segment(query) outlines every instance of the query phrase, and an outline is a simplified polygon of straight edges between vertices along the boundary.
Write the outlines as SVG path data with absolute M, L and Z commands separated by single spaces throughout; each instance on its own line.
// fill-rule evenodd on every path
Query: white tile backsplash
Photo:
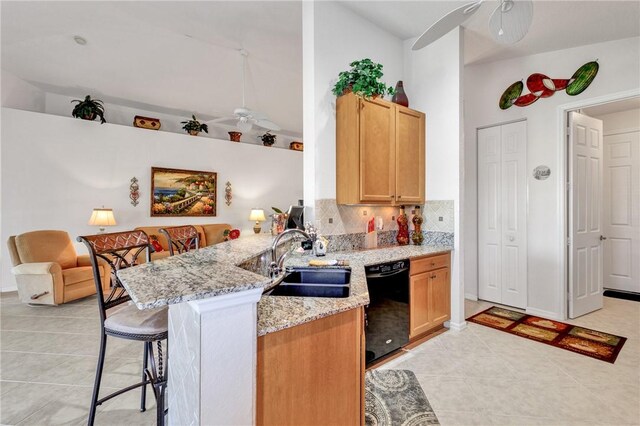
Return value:
M 383 217 L 384 230 L 397 230 L 397 224 L 395 220 L 399 212 L 399 207 L 386 207 L 355 205 L 337 205 L 335 199 L 320 199 L 315 201 L 316 224 L 322 234 L 328 235 L 349 234 L 366 232 L 366 225 L 372 216 Z M 429 231 L 454 232 L 453 209 L 453 200 L 428 201 L 421 208 L 424 219 L 423 229 Z M 414 206 L 406 206 L 405 213 L 411 218 Z

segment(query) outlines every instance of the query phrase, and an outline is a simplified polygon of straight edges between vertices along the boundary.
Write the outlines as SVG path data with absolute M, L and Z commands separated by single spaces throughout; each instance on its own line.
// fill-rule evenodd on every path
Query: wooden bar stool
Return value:
M 170 256 L 183 253 L 195 249 L 199 248 L 200 237 L 195 227 L 190 225 L 180 226 L 159 229 L 159 232 L 163 234 L 167 238 Z
M 151 383 L 157 405 L 157 425 L 163 425 L 165 416 L 164 402 L 166 386 L 166 348 L 163 354 L 162 341 L 168 337 L 168 311 L 166 307 L 142 310 L 138 309 L 132 302 L 116 273 L 117 271 L 140 263 L 138 258 L 143 254 L 146 261 L 150 262 L 150 248 L 148 236 L 141 230 L 115 233 L 81 236 L 76 239 L 88 247 L 96 285 L 101 323 L 101 340 L 91 405 L 88 421 L 89 426 L 94 424 L 97 406 L 112 398 L 135 388 L 142 387 L 141 404 L 141 411 L 145 411 L 146 387 Z M 98 400 L 104 364 L 108 336 L 144 342 L 142 381 L 112 393 Z M 99 266 L 106 263 L 111 269 L 111 287 L 103 293 Z M 157 342 L 157 364 L 153 346 Z

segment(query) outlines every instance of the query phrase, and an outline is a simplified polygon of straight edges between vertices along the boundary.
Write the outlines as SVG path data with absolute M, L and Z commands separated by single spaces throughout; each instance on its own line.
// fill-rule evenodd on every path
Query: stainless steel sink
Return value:
M 281 283 L 266 295 L 277 296 L 318 297 L 341 298 L 349 297 L 350 291 L 350 284 L 351 268 L 325 268 L 300 267 L 287 269 L 286 273 Z

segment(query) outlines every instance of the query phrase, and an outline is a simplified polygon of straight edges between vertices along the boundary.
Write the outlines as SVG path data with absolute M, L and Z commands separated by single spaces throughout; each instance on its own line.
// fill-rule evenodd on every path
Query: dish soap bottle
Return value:
M 406 213 L 405 215 L 404 206 L 400 206 L 400 213 L 397 219 L 398 231 L 396 239 L 399 245 L 405 245 L 409 244 L 409 232 L 408 219 Z
M 414 231 L 412 236 L 412 240 L 415 245 L 420 245 L 424 242 L 424 237 L 422 233 L 421 227 L 423 223 L 423 218 L 420 212 L 420 206 L 415 206 L 415 213 L 412 219 L 412 222 L 414 226 Z

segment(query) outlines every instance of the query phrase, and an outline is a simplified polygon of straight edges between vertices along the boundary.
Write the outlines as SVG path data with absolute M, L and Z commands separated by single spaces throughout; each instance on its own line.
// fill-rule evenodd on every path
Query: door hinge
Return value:
M 567 246 L 570 246 L 571 244 L 571 239 L 569 238 L 568 237 L 566 242 Z
M 571 189 L 571 184 L 570 182 L 566 182 L 566 191 L 570 191 Z

